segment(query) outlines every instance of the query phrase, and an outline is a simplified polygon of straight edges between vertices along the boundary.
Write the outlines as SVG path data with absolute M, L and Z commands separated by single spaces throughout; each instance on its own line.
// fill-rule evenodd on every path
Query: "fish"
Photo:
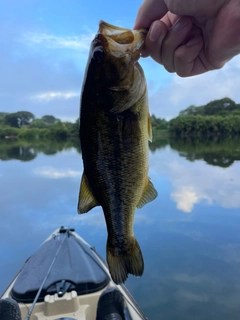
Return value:
M 157 192 L 148 176 L 148 141 L 152 139 L 151 123 L 149 113 L 146 81 L 143 70 L 138 62 L 147 31 L 145 29 L 133 30 L 117 27 L 100 20 L 98 31 L 91 45 L 82 88 L 80 106 L 80 127 L 79 131 L 83 163 L 83 174 L 81 179 L 78 204 L 78 214 L 86 213 L 96 206 L 101 206 L 104 214 L 108 233 L 106 248 L 107 262 L 112 280 L 117 284 L 125 283 L 129 274 L 141 277 L 144 270 L 144 262 L 141 250 L 133 231 L 135 208 L 140 208 L 157 197 Z

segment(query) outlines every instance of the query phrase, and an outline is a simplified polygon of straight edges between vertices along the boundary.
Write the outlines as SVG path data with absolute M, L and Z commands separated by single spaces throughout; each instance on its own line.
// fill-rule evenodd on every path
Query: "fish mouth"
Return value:
M 140 51 L 144 43 L 147 32 L 147 29 L 132 30 L 115 26 L 105 22 L 102 19 L 99 23 L 99 28 L 97 36 L 100 41 L 101 38 L 102 45 L 105 49 L 115 56 L 119 57 L 124 54 L 130 54 L 134 57 L 139 58 Z

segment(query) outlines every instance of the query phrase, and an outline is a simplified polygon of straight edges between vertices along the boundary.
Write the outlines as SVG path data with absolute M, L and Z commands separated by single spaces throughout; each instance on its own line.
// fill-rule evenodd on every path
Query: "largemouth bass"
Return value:
M 80 126 L 80 138 L 84 168 L 80 188 L 78 210 L 80 214 L 87 212 L 96 206 L 102 206 L 108 231 L 107 248 L 107 261 L 113 281 L 118 284 L 123 283 L 130 274 L 141 277 L 144 267 L 144 263 L 141 251 L 138 243 L 134 236 L 133 227 L 135 209 L 141 207 L 156 198 L 157 192 L 148 177 L 148 140 L 151 140 L 151 126 L 148 108 L 147 88 L 143 71 L 138 62 L 140 51 L 146 35 L 146 30 L 131 31 L 127 29 L 116 27 L 100 20 L 98 33 L 92 42 L 81 95 Z

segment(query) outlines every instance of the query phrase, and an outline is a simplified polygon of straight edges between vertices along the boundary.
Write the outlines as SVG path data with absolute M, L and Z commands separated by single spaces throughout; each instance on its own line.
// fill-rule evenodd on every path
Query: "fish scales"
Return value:
M 112 278 L 117 284 L 125 281 L 129 273 L 139 276 L 143 273 L 144 264 L 140 248 L 133 234 L 134 213 L 136 208 L 142 206 L 156 197 L 157 193 L 148 177 L 148 140 L 151 134 L 148 106 L 146 83 L 142 69 L 138 62 L 140 48 L 145 36 L 143 31 L 133 33 L 132 41 L 128 40 L 130 30 L 112 26 L 104 22 L 100 22 L 99 32 L 92 43 L 81 96 L 80 127 L 80 137 L 84 169 L 80 190 L 78 209 L 79 213 L 84 213 L 98 205 L 102 206 L 108 231 L 107 250 L 107 260 Z M 114 42 L 111 37 L 113 33 L 112 29 L 119 34 L 113 34 Z M 109 29 L 112 30 L 106 34 Z

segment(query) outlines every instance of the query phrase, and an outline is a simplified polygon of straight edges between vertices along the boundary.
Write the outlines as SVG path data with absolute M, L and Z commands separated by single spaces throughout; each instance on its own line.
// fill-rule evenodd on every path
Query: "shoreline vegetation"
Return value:
M 179 116 L 169 121 L 170 128 L 170 132 L 176 136 L 182 137 L 191 136 L 197 136 L 201 137 L 206 136 L 227 136 L 240 135 L 240 104 L 237 104 L 232 100 L 228 98 L 224 98 L 220 100 L 215 100 L 210 102 L 206 105 L 197 107 L 193 105 L 184 110 L 179 113 Z
M 185 137 L 178 138 L 171 136 L 156 135 L 158 136 L 154 136 L 153 142 L 149 144 L 149 149 L 151 153 L 154 153 L 161 149 L 169 148 L 179 153 L 179 157 L 183 157 L 192 162 L 200 160 L 203 160 L 210 165 L 226 168 L 232 165 L 235 161 L 239 161 L 240 159 L 239 136 L 231 137 L 214 136 L 208 138 L 204 137 Z M 30 139 L 12 139 L 10 140 L 6 139 L 0 140 L 1 149 L 0 156 L 0 161 L 16 160 L 25 162 L 33 160 L 39 155 L 42 154 L 52 156 L 59 152 L 69 150 L 73 150 L 81 155 L 81 149 L 78 137 L 74 139 L 69 139 L 62 140 L 54 139 L 56 140 Z
M 21 111 L 13 113 L 0 112 L 0 139 L 23 139 L 34 140 L 43 139 L 54 140 L 58 139 L 59 140 L 74 139 L 78 137 L 78 119 L 74 123 L 70 122 L 63 122 L 51 115 L 46 115 L 41 118 L 36 118 L 32 113 L 25 111 Z
M 203 137 L 240 135 L 240 104 L 236 104 L 232 99 L 224 98 L 219 100 L 214 100 L 203 106 L 196 106 L 192 105 L 184 110 L 180 111 L 179 115 L 169 121 L 157 117 L 153 114 L 151 117 L 152 131 L 154 136 L 196 137 Z M 74 139 L 78 138 L 79 126 L 78 118 L 74 123 L 70 122 L 64 122 L 51 115 L 46 115 L 41 118 L 36 118 L 31 112 L 25 111 L 20 111 L 14 113 L 0 112 L 0 139 L 28 139 L 39 140 L 37 139 L 59 140 Z

